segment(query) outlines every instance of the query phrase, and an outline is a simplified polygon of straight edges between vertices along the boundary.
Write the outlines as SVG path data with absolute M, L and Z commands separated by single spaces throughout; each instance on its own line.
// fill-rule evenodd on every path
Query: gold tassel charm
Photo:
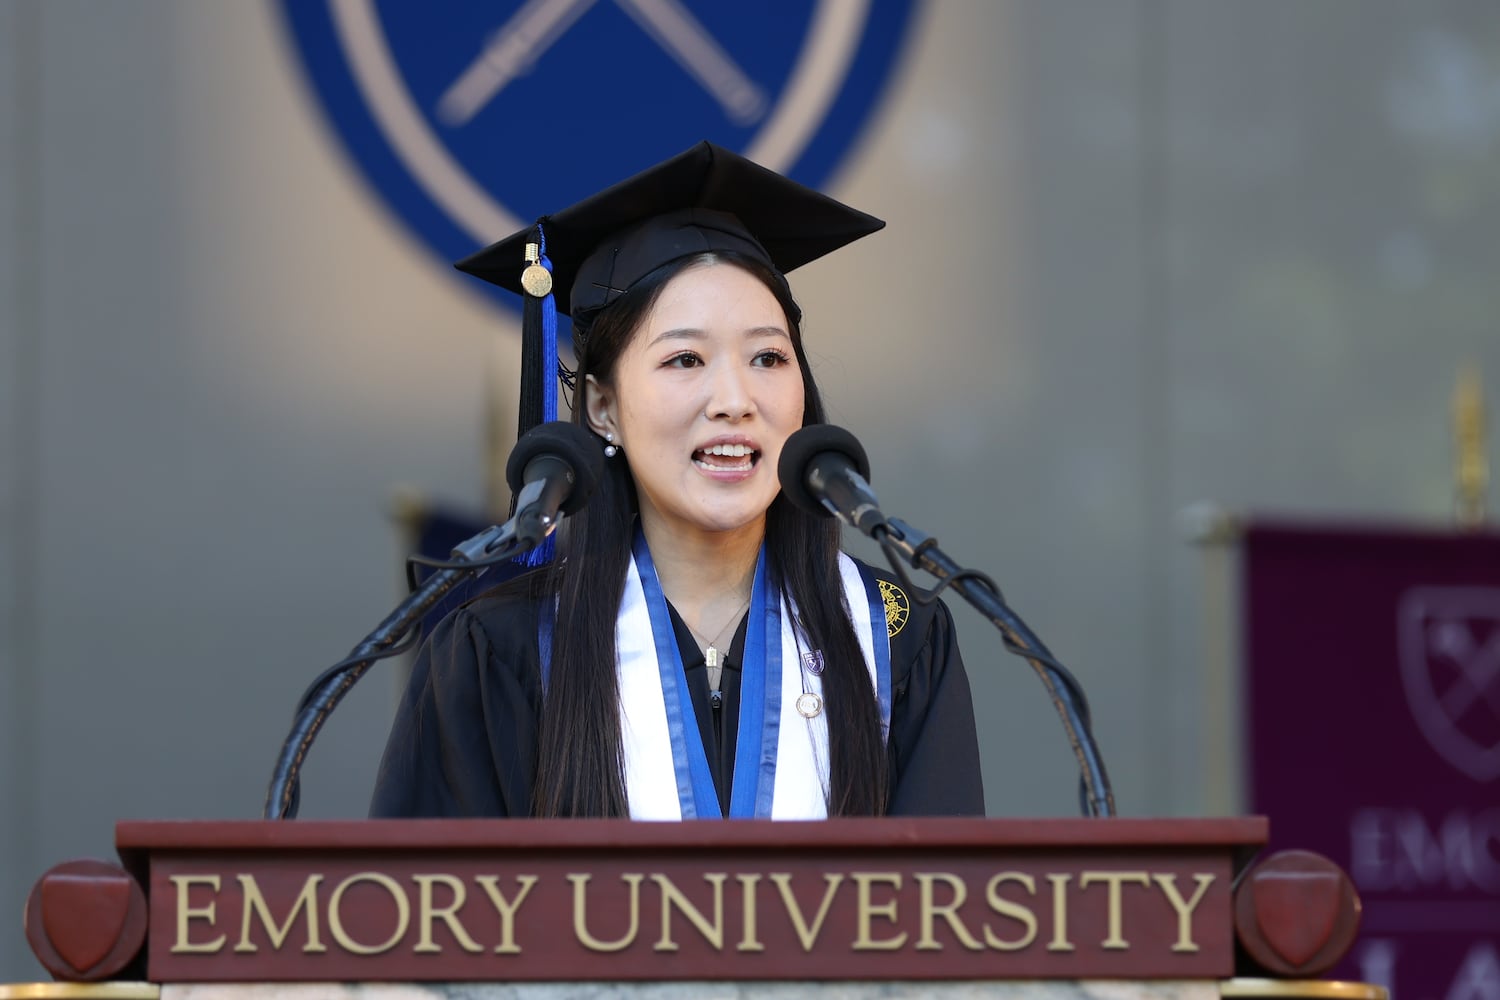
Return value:
M 540 262 L 540 247 L 537 242 L 526 243 L 525 258 L 528 264 L 522 275 L 521 282 L 526 292 L 534 298 L 543 298 L 552 291 L 553 284 L 552 275 Z

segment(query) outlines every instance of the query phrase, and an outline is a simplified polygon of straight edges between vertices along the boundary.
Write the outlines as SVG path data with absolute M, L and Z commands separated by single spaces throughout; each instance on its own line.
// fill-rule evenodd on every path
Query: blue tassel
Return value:
M 555 296 L 549 292 L 541 301 L 542 331 L 541 341 L 542 421 L 550 422 L 558 419 L 558 379 L 559 365 L 557 341 L 557 313 Z M 539 546 L 523 555 L 521 561 L 523 565 L 534 568 L 550 563 L 555 553 L 555 532 Z M 546 253 L 546 238 L 542 227 L 538 225 L 537 230 L 540 249 L 540 264 L 550 272 L 554 269 Z
M 557 339 L 557 312 L 555 296 L 549 293 L 542 301 L 542 367 L 545 377 L 543 392 L 543 418 L 545 422 L 558 420 L 558 381 L 559 363 Z M 540 262 L 550 273 L 553 267 L 543 248 Z

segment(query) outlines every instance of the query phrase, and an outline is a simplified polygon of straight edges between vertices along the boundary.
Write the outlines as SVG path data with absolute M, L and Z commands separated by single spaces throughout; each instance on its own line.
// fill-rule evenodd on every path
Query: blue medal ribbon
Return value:
M 781 602 L 779 594 L 768 594 L 765 553 L 763 545 L 755 573 L 741 672 L 740 705 L 730 805 L 730 816 L 765 818 L 771 817 L 777 763 L 781 714 L 782 668 Z
M 768 606 L 764 547 L 757 561 L 741 677 L 741 706 L 729 816 L 769 818 L 775 774 L 780 707 L 780 614 Z M 637 529 L 633 549 L 652 629 L 683 819 L 722 818 L 717 791 L 708 764 L 670 614 L 643 532 Z M 763 628 L 753 627 L 757 620 L 766 622 Z
M 860 574 L 867 597 L 871 630 L 871 643 L 875 660 L 876 690 L 880 714 L 882 742 L 888 741 L 892 708 L 890 642 L 884 600 L 880 592 L 877 579 L 865 567 L 860 567 Z

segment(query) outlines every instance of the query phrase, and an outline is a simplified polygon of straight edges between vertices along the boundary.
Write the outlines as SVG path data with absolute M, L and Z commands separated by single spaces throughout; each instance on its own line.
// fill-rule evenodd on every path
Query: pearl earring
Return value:
M 619 448 L 613 443 L 614 437 L 613 432 L 606 432 L 605 439 L 608 443 L 604 449 L 604 453 L 607 458 L 613 458 L 618 454 Z

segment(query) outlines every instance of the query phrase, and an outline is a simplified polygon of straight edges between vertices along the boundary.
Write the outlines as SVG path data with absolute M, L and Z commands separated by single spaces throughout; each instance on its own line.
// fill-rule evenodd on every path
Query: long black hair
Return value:
M 533 812 L 539 816 L 627 816 L 615 643 L 616 623 L 631 556 L 636 506 L 635 488 L 624 459 L 608 460 L 605 474 L 588 506 L 568 519 L 560 530 L 556 561 L 534 585 L 557 600 L 549 682 L 541 717 Z M 888 796 L 888 761 L 881 737 L 878 705 L 868 669 L 842 599 L 829 598 L 844 593 L 838 563 L 840 528 L 835 520 L 808 516 L 778 494 L 767 513 L 765 542 L 769 582 L 790 599 L 811 649 L 823 650 L 826 667 L 822 677 L 830 747 L 828 803 L 829 815 L 877 815 L 885 812 Z M 617 362 L 668 282 L 688 268 L 715 264 L 739 266 L 769 287 L 784 310 L 804 387 L 804 425 L 824 422 L 822 403 L 802 345 L 798 309 L 783 278 L 758 260 L 720 251 L 680 259 L 659 267 L 599 313 L 585 330 L 575 325 L 574 344 L 578 367 L 573 421 L 586 426 L 585 385 L 590 376 L 603 385 L 612 385 Z

